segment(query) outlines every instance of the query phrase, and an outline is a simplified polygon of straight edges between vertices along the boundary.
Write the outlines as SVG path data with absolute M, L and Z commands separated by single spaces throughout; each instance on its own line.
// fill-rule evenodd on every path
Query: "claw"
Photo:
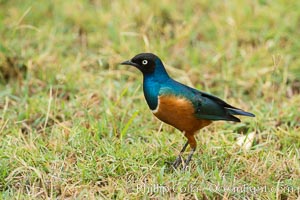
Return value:
M 183 170 L 186 170 L 196 149 L 197 148 L 192 148 L 192 149 L 189 155 L 188 154 L 188 158 L 184 161 L 183 161 L 181 156 L 184 152 L 189 143 L 187 142 L 184 146 L 179 155 L 173 163 L 172 165 L 174 168 L 175 169 L 181 164 L 183 164 Z
M 180 154 L 176 159 L 172 165 L 175 169 L 182 163 L 182 159 Z
M 183 164 L 183 170 L 186 170 L 187 169 L 193 155 L 195 151 L 195 149 L 194 147 L 188 156 L 188 158 L 184 161 L 182 160 L 181 155 L 181 154 L 177 157 L 172 166 L 176 169 L 180 164 Z

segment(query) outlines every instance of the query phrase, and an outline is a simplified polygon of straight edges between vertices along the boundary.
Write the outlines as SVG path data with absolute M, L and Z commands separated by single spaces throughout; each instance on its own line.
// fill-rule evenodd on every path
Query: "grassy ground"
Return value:
M 266 0 L 254 1 L 191 1 L 187 3 L 169 0 L 155 1 L 70 1 L 34 1 L 0 0 L 0 198 L 6 199 L 59 198 L 103 198 L 130 199 L 170 197 L 180 199 L 191 197 L 196 199 L 258 197 L 269 199 L 293 199 L 300 195 L 300 122 L 300 56 L 300 1 L 270 1 Z M 135 69 L 117 64 L 141 52 L 153 52 L 161 57 L 171 75 L 177 80 L 223 98 L 231 104 L 257 114 L 255 118 L 242 118 L 242 123 L 217 122 L 200 132 L 197 137 L 198 149 L 187 172 L 171 170 L 169 163 L 175 159 L 186 139 L 180 132 L 154 118 L 146 105 L 142 92 L 141 74 Z M 254 134 L 250 149 L 237 146 L 240 136 Z

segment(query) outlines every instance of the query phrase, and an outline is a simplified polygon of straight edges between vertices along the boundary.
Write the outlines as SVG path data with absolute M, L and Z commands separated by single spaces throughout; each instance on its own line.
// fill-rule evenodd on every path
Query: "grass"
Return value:
M 92 199 L 158 199 L 162 198 L 227 199 L 253 198 L 270 199 L 295 199 L 300 193 L 299 183 L 300 129 L 300 84 L 300 40 L 300 5 L 299 1 L 264 1 L 191 1 L 183 5 L 181 1 L 102 1 L 62 1 L 54 0 L 41 3 L 36 1 L 0 0 L 0 192 L 3 199 L 87 198 Z M 242 118 L 242 123 L 217 122 L 197 134 L 198 148 L 188 171 L 172 170 L 169 165 L 176 157 L 185 141 L 183 135 L 173 128 L 156 120 L 148 109 L 142 93 L 142 75 L 135 69 L 117 64 L 141 52 L 153 52 L 161 57 L 170 73 L 176 80 L 221 97 L 231 104 L 256 114 L 256 118 Z M 249 149 L 243 149 L 236 144 L 239 137 L 256 133 Z

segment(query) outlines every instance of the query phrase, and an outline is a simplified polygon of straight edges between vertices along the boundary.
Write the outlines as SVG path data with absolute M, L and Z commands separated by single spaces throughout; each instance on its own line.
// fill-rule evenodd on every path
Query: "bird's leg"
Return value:
M 182 164 L 184 164 L 184 168 L 185 170 L 191 160 L 192 157 L 196 149 L 196 141 L 194 137 L 194 134 L 192 133 L 187 132 L 186 134 L 185 132 L 185 136 L 186 136 L 188 140 L 186 144 L 184 146 L 179 155 L 173 164 L 173 166 L 175 169 L 183 162 L 181 157 L 182 153 L 187 149 L 185 148 L 189 145 L 188 144 L 191 146 L 192 150 L 189 155 L 185 162 Z
M 185 170 L 189 164 L 189 162 L 190 162 L 193 155 L 196 149 L 197 144 L 193 133 L 186 133 L 185 135 L 187 138 L 191 148 L 192 149 L 185 162 L 184 165 L 183 169 Z
M 185 151 L 187 146 L 188 146 L 189 142 L 187 140 L 186 144 L 185 144 L 180 152 L 180 153 L 176 159 L 173 164 L 173 166 L 175 169 L 181 164 L 182 160 L 181 156 L 184 152 Z
M 190 162 L 193 155 L 196 149 L 197 148 L 192 148 L 192 149 L 189 155 L 188 156 L 188 157 L 185 162 L 184 169 L 186 169 L 189 164 L 189 162 Z

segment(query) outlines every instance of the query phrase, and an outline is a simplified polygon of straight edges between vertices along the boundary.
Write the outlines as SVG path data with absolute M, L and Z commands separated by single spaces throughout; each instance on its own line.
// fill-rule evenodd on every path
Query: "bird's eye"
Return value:
M 148 60 L 143 60 L 142 63 L 143 65 L 147 65 L 148 64 Z

